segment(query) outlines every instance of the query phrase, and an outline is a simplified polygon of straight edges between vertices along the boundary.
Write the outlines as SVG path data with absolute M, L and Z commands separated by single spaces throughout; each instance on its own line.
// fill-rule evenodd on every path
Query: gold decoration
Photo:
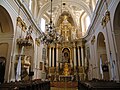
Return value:
M 107 10 L 105 14 L 106 18 L 106 22 L 107 24 L 110 19 L 110 11 Z
M 65 63 L 64 65 L 64 69 L 63 74 L 66 76 L 70 75 L 68 64 L 69 63 Z
M 106 18 L 107 17 L 103 16 L 101 24 L 103 27 L 103 29 L 106 25 Z
M 64 15 L 63 20 L 59 27 L 58 31 L 61 35 L 62 33 L 63 38 L 64 36 L 64 41 L 68 41 L 71 40 L 70 34 L 71 34 L 72 27 L 73 27 L 69 21 L 67 20 L 68 16 Z
M 29 28 L 27 32 L 27 34 L 25 38 L 22 38 L 21 36 L 17 39 L 17 43 L 20 47 L 25 46 L 32 46 L 33 44 L 33 40 L 31 35 L 32 33 L 32 27 L 30 25 Z
M 21 23 L 22 25 L 22 29 L 24 32 L 27 28 L 26 23 L 22 21 Z
M 21 29 L 22 27 L 23 32 L 24 31 L 27 29 L 27 25 L 26 24 L 22 19 L 21 17 L 17 17 L 17 24 Z
M 20 27 L 22 27 L 21 23 L 22 21 L 21 17 L 17 17 L 17 25 Z
M 105 13 L 105 16 L 103 16 L 101 24 L 103 27 L 104 28 L 110 19 L 110 11 L 107 10 Z
M 40 45 L 40 39 L 38 38 L 36 38 L 35 41 L 38 46 Z

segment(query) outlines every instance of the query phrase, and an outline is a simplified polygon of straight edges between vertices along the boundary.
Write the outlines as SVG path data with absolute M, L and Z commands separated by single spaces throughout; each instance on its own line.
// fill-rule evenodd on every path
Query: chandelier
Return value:
M 52 20 L 52 0 L 51 1 L 51 9 L 50 13 L 51 11 L 50 17 L 50 21 L 47 25 L 46 23 L 46 32 L 45 33 L 43 32 L 41 33 L 40 38 L 40 39 L 43 44 L 48 44 L 46 45 L 53 43 L 60 43 L 62 40 L 62 35 L 60 35 L 57 31 L 56 33 L 56 28 Z

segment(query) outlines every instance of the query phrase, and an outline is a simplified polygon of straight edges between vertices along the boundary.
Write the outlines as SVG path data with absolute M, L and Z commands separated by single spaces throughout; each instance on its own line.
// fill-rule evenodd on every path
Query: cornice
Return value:
M 93 16 L 91 20 L 92 20 L 90 25 L 87 31 L 85 36 L 82 38 L 85 38 L 89 36 L 90 35 L 92 34 L 89 34 L 93 31 L 93 27 L 98 19 L 99 16 L 104 4 L 104 0 L 98 0 L 97 5 L 96 3 L 96 7 L 93 13 Z
M 22 10 L 26 15 L 26 16 L 28 19 L 35 27 L 38 32 L 41 33 L 40 29 L 36 23 L 34 19 L 27 6 L 26 6 L 24 1 L 22 0 L 15 0 L 15 1 L 19 8 L 20 7 Z

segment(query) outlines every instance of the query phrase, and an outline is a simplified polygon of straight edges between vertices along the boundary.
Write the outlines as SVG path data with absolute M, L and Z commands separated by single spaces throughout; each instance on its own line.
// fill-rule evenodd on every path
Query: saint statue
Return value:
M 72 29 L 72 39 L 76 39 L 76 30 L 73 26 Z

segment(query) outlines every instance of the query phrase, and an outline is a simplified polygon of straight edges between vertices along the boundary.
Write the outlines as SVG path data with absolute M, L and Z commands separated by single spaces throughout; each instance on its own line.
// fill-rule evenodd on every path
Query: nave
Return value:
M 51 90 L 57 89 L 64 90 L 74 89 L 81 90 L 102 90 L 106 89 L 110 90 L 119 89 L 120 83 L 120 22 L 119 18 L 120 14 L 120 0 L 0 0 L 0 90 Z

